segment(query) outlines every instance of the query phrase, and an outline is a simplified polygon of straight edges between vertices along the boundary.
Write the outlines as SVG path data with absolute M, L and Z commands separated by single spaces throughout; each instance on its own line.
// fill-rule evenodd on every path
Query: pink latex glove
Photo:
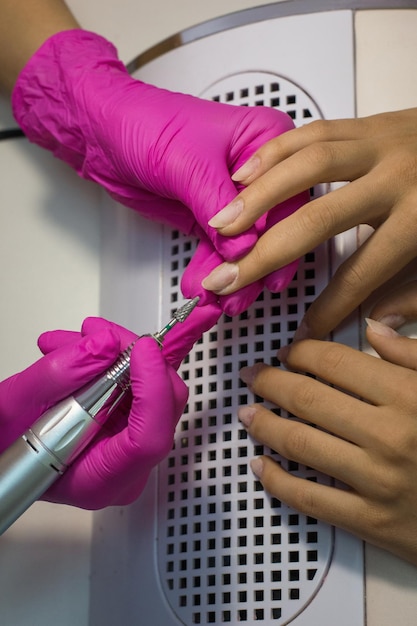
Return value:
M 14 375 L 0 383 L 0 453 L 27 430 L 36 419 L 48 409 L 100 374 L 114 362 L 120 352 L 120 341 L 118 336 L 109 326 L 99 332 L 82 338 L 65 346 L 59 351 L 45 356 L 21 372 Z
M 220 313 L 219 308 L 211 305 L 197 308 L 183 324 L 178 324 L 166 337 L 163 353 L 153 338 L 143 337 L 138 340 L 131 353 L 131 400 L 116 410 L 101 432 L 60 479 L 46 493 L 42 499 L 95 510 L 110 505 L 128 504 L 139 496 L 152 469 L 171 449 L 176 424 L 184 409 L 188 395 L 187 388 L 174 370 L 204 331 L 216 323 Z M 46 356 L 23 372 L 0 384 L 0 421 L 3 433 L 2 448 L 6 447 L 48 408 L 80 387 L 111 365 L 121 351 L 136 338 L 134 334 L 117 325 L 100 318 L 88 318 L 84 323 L 80 334 L 67 331 L 51 331 L 40 336 L 39 345 Z
M 223 258 L 215 249 L 213 245 L 207 238 L 203 238 L 199 243 L 183 275 L 181 283 L 181 289 L 185 298 L 200 297 L 200 306 L 212 302 L 218 302 L 224 312 L 230 316 L 238 315 L 245 310 L 254 302 L 265 286 L 272 292 L 279 292 L 286 288 L 296 272 L 298 265 L 298 261 L 294 261 L 288 265 L 241 289 L 232 294 L 224 296 L 219 296 L 203 288 L 201 282 L 212 270 L 223 262 Z M 266 228 L 270 228 L 273 224 L 291 214 L 300 205 L 296 203 L 306 204 L 306 198 L 300 195 L 284 202 L 273 212 L 266 215 Z
M 153 220 L 167 223 L 185 233 L 208 238 L 221 260 L 234 260 L 246 254 L 267 227 L 265 218 L 261 219 L 245 233 L 229 238 L 221 236 L 207 221 L 236 196 L 237 188 L 230 177 L 263 143 L 294 127 L 291 118 L 282 112 L 266 107 L 240 107 L 212 102 L 183 94 L 170 92 L 132 79 L 118 57 L 113 45 L 98 35 L 81 30 L 60 32 L 48 39 L 29 61 L 19 76 L 12 98 L 15 117 L 30 140 L 53 152 L 57 157 L 67 162 L 83 177 L 98 182 L 117 200 Z M 296 269 L 293 265 L 278 271 L 277 285 L 287 285 Z M 270 223 L 280 220 L 280 207 L 270 210 Z M 291 212 L 307 200 L 304 196 L 292 202 Z M 255 286 L 253 299 L 259 292 L 259 286 Z

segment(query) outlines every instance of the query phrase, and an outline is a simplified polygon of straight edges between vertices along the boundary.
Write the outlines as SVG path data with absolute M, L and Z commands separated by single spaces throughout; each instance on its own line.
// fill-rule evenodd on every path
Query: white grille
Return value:
M 239 378 L 239 367 L 261 360 L 277 366 L 276 350 L 290 342 L 305 310 L 327 283 L 335 267 L 355 248 L 355 236 L 352 232 L 310 253 L 300 263 L 297 275 L 284 293 L 272 295 L 267 291 L 242 315 L 232 319 L 226 316 L 197 344 L 180 370 L 190 390 L 189 404 L 177 428 L 174 448 L 150 479 L 144 494 L 126 517 L 127 547 L 120 569 L 127 572 L 120 592 L 130 603 L 117 602 L 117 616 L 124 605 L 125 623 L 174 625 L 255 623 L 299 626 L 363 624 L 362 553 L 360 543 L 345 532 L 304 516 L 266 495 L 249 468 L 249 460 L 258 454 L 271 452 L 250 439 L 237 420 L 238 407 L 254 400 Z M 184 45 L 145 65 L 136 77 L 166 88 L 240 106 L 274 106 L 288 113 L 297 125 L 323 117 L 347 117 L 353 114 L 352 14 L 334 11 L 318 16 L 299 16 L 236 28 Z M 194 250 L 195 242 L 177 232 L 141 221 L 120 208 L 120 221 L 109 211 L 109 241 L 121 240 L 116 254 L 107 253 L 105 269 L 108 286 L 106 314 L 127 326 L 165 321 L 183 301 L 179 287 L 182 274 Z M 306 467 L 277 458 L 286 470 L 310 480 L 330 484 L 330 479 Z M 110 623 L 110 613 L 105 607 L 115 602 L 99 593 L 93 607 L 99 623 Z M 115 512 L 99 514 L 109 535 L 123 524 Z M 358 330 L 356 325 L 351 334 L 338 331 L 338 338 L 357 347 Z M 309 55 L 296 54 L 298 40 Z M 146 310 L 138 293 L 146 293 Z M 125 535 L 123 530 L 117 533 L 117 542 Z M 249 41 L 263 44 L 249 47 Z M 113 560 L 121 551 L 112 551 Z
M 236 74 L 223 79 L 215 83 L 201 93 L 200 96 L 209 99 L 230 104 L 235 104 L 243 106 L 266 106 L 279 109 L 287 113 L 294 121 L 296 125 L 322 118 L 321 114 L 317 105 L 309 95 L 297 85 L 285 78 L 268 72 L 260 72 L 251 71 Z
M 289 342 L 308 305 L 324 286 L 329 270 L 325 247 L 307 255 L 298 269 L 297 276 L 285 294 L 272 294 L 265 291 L 248 311 L 235 318 L 224 316 L 215 329 L 205 335 L 181 368 L 181 373 L 191 391 L 188 406 L 178 428 L 174 448 L 159 472 L 158 533 L 158 557 L 163 587 L 172 608 L 185 624 L 250 623 L 254 622 L 287 624 L 315 595 L 329 567 L 333 543 L 333 532 L 329 526 L 297 513 L 281 503 L 266 496 L 259 481 L 255 480 L 248 466 L 251 456 L 272 452 L 250 440 L 236 418 L 238 407 L 254 400 L 239 379 L 239 368 L 261 360 L 277 366 L 276 350 Z M 219 81 L 201 95 L 214 100 L 234 104 L 284 107 L 296 121 L 318 118 L 318 109 L 310 98 L 292 83 L 275 75 L 251 72 Z M 165 231 L 163 247 L 165 254 L 163 287 L 164 316 L 168 318 L 181 300 L 178 285 L 195 247 L 193 241 L 175 231 Z M 329 479 L 308 468 L 280 459 L 284 468 L 310 480 L 328 483 Z
M 330 527 L 298 513 L 276 500 L 270 500 L 247 466 L 252 456 L 264 453 L 264 448 L 249 439 L 236 418 L 238 406 L 255 401 L 238 377 L 239 368 L 260 360 L 277 365 L 276 350 L 290 340 L 308 304 L 322 287 L 326 277 L 327 256 L 325 248 L 307 255 L 300 265 L 295 279 L 285 294 L 264 293 L 249 310 L 236 318 L 223 317 L 215 329 L 205 335 L 180 370 L 190 389 L 188 408 L 178 427 L 174 449 L 159 471 L 158 504 L 158 559 L 163 588 L 172 608 L 185 624 L 237 623 L 242 622 L 287 623 L 313 598 L 322 583 L 330 562 L 333 545 L 333 532 Z M 164 247 L 169 254 L 163 288 L 165 317 L 172 313 L 172 303 L 181 300 L 177 287 L 180 276 L 192 253 L 191 241 L 175 232 L 167 232 Z M 328 482 L 327 478 L 312 470 L 292 462 L 280 460 L 285 469 L 313 481 Z

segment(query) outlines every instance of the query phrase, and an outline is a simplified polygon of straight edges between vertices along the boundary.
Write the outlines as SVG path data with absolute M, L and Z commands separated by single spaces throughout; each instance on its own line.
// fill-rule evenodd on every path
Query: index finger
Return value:
M 298 331 L 300 337 L 312 337 L 319 338 L 324 337 L 358 306 L 376 289 L 394 276 L 415 257 L 415 232 L 412 220 L 401 220 L 394 214 L 379 227 L 377 231 L 366 241 L 345 261 L 341 264 L 329 283 L 307 311 Z M 399 245 L 392 242 L 402 242 Z M 296 333 L 295 338 L 299 338 Z
M 314 200 L 305 205 L 267 230 L 247 255 L 233 264 L 224 264 L 216 268 L 203 281 L 204 288 L 220 295 L 227 295 L 261 278 L 301 257 L 335 235 L 348 230 L 352 227 L 364 222 L 367 216 L 371 217 L 387 203 L 387 198 L 370 198 L 365 177 Z
M 399 388 L 403 386 L 406 376 L 410 386 L 416 385 L 417 373 L 386 362 L 376 357 L 337 343 L 309 339 L 293 343 L 289 351 L 287 359 L 288 366 L 294 371 L 308 373 L 327 383 L 356 396 L 376 406 L 385 406 L 390 404 L 393 397 L 397 397 Z M 295 374 L 291 377 L 289 373 L 267 367 L 255 366 L 253 382 L 249 384 L 255 393 L 297 414 L 294 405 L 298 396 L 304 397 L 304 401 L 314 394 L 310 393 L 313 388 L 318 389 L 319 382 L 301 378 Z M 330 388 L 320 387 L 321 391 L 316 393 L 316 402 L 328 405 L 320 408 L 324 415 L 326 411 L 332 414 L 336 405 L 335 394 L 340 393 Z M 351 420 L 358 411 L 353 411 L 353 404 L 350 408 Z M 346 396 L 345 403 L 350 406 L 349 396 Z M 328 402 L 323 401 L 324 396 Z M 273 384 L 271 379 L 276 379 Z
M 336 436 L 361 446 L 368 446 L 372 437 L 372 429 L 378 421 L 377 407 L 368 407 L 373 418 L 365 421 L 362 416 L 362 401 L 313 378 L 269 366 L 265 366 L 260 369 L 255 367 L 255 377 L 252 383 L 248 383 L 253 392 L 280 408 L 301 419 L 315 425 Z M 279 418 L 274 414 L 258 407 L 249 432 L 256 440 L 267 443 L 262 434 L 263 430 L 268 424 L 274 427 L 274 435 L 268 434 L 271 441 L 276 436 L 284 441 L 288 436 L 288 429 L 294 432 L 294 425 L 288 425 L 287 420 Z M 276 442 L 276 445 L 267 444 L 282 454 L 283 451 L 279 449 L 280 443 Z M 241 379 L 246 380 L 245 369 L 240 372 Z M 327 468 L 320 467 L 322 472 Z M 288 457 L 287 453 L 283 455 Z
M 326 142 L 309 145 L 275 165 L 254 181 L 235 198 L 231 203 L 210 219 L 209 225 L 216 229 L 224 236 L 231 236 L 244 232 L 262 215 L 277 205 L 320 183 L 355 180 L 370 170 L 373 163 L 371 151 L 369 144 L 363 140 L 343 141 Z
M 268 141 L 257 150 L 248 161 L 243 164 L 232 176 L 232 180 L 237 181 L 247 186 L 260 176 L 285 159 L 313 143 L 362 139 L 364 135 L 364 122 L 368 124 L 372 117 L 365 120 L 359 118 L 355 119 L 317 120 L 290 130 Z

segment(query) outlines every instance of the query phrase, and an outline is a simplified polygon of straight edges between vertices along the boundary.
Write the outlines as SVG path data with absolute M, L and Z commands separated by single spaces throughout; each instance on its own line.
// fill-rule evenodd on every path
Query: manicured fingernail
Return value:
M 256 409 L 254 407 L 248 406 L 244 406 L 246 407 L 240 407 L 238 411 L 238 417 L 239 419 L 243 424 L 246 428 L 249 428 L 251 424 L 256 413 Z
M 252 459 L 250 462 L 250 466 L 253 472 L 258 478 L 262 477 L 263 470 L 264 468 L 264 464 L 261 458 L 259 457 Z
M 395 329 L 400 327 L 401 326 L 406 323 L 406 319 L 401 315 L 397 314 L 392 314 L 381 317 L 377 321 L 390 327 Z
M 232 224 L 239 216 L 242 212 L 244 207 L 244 203 L 241 198 L 237 198 L 227 205 L 209 220 L 208 225 L 214 228 L 219 229 L 223 228 Z
M 306 339 L 310 337 L 310 330 L 305 321 L 303 319 L 300 324 L 296 330 L 293 339 L 293 341 L 300 341 Z
M 232 176 L 232 180 L 238 182 L 250 177 L 258 168 L 260 164 L 260 160 L 258 156 L 254 156 L 249 158 L 247 162 L 240 167 Z
M 265 363 L 259 362 L 252 366 L 248 366 L 244 367 L 239 371 L 239 375 L 242 381 L 246 383 L 250 389 L 253 384 L 254 380 L 261 370 L 267 367 Z
M 398 337 L 399 335 L 395 330 L 383 323 L 379 321 L 368 318 L 364 318 L 369 328 L 376 334 L 387 337 Z
M 232 285 L 236 280 L 238 278 L 239 270 L 237 265 L 229 263 L 223 263 L 214 269 L 202 282 L 203 288 L 209 291 L 213 291 L 219 294 L 221 294 L 223 290 Z
M 277 356 L 280 362 L 286 365 L 290 348 L 290 346 L 284 346 L 277 351 Z

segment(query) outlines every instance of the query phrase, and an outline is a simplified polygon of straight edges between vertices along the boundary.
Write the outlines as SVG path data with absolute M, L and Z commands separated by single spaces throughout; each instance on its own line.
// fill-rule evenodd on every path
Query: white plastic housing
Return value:
M 92 583 L 92 624 L 111 624 L 113 619 L 139 625 L 250 624 L 309 626 L 359 626 L 364 623 L 363 563 L 361 542 L 342 531 L 302 515 L 267 496 L 250 471 L 249 459 L 265 450 L 249 439 L 236 418 L 238 406 L 254 401 L 238 377 L 239 367 L 260 360 L 276 364 L 276 350 L 289 342 L 308 305 L 324 287 L 337 265 L 356 248 L 356 232 L 349 232 L 305 256 L 291 285 L 281 294 L 265 293 L 246 313 L 234 319 L 224 318 L 196 347 L 180 370 L 191 391 L 187 410 L 178 426 L 174 449 L 152 477 L 140 502 L 125 510 L 98 513 L 93 560 L 100 572 L 95 571 Z M 353 117 L 355 113 L 353 34 L 352 11 L 336 11 L 274 19 L 239 27 L 186 44 L 145 65 L 135 76 L 163 87 L 237 105 L 277 106 L 291 115 L 297 125 L 320 118 Z M 139 332 L 156 330 L 182 301 L 179 285 L 182 272 L 192 254 L 195 242 L 179 233 L 145 221 L 127 209 L 107 206 L 103 268 L 102 313 Z M 99 594 L 112 570 L 123 576 L 123 592 L 117 591 L 117 606 Z M 336 338 L 359 348 L 360 327 L 355 316 L 340 331 Z M 311 469 L 281 460 L 288 472 L 329 485 L 332 480 Z

